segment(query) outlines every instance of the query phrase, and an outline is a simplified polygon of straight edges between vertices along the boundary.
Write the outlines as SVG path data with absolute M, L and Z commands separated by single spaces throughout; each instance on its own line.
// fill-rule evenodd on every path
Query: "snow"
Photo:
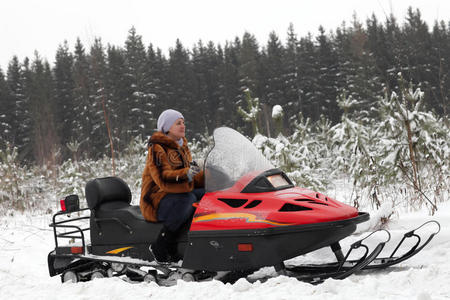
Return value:
M 52 219 L 50 214 L 18 214 L 3 216 L 0 221 L 0 292 L 2 299 L 121 299 L 191 299 L 364 299 L 450 299 L 450 262 L 448 255 L 450 248 L 450 202 L 441 203 L 435 216 L 430 217 L 426 209 L 414 212 L 400 212 L 392 216 L 386 227 L 392 234 L 391 241 L 386 248 L 391 251 L 405 232 L 433 218 L 441 223 L 441 231 L 422 252 L 409 260 L 385 270 L 354 275 L 344 280 L 327 280 L 323 283 L 315 286 L 283 276 L 276 276 L 273 268 L 269 267 L 262 269 L 251 276 L 258 278 L 269 274 L 275 276 L 264 282 L 257 281 L 252 284 L 243 278 L 234 284 L 224 284 L 218 281 L 198 282 L 187 282 L 179 281 L 175 287 L 161 287 L 154 283 L 128 283 L 119 278 L 96 279 L 89 282 L 62 284 L 59 276 L 49 277 L 47 266 L 47 255 L 54 246 L 52 230 L 48 225 Z M 345 253 L 351 243 L 366 236 L 372 230 L 377 219 L 391 214 L 393 208 L 384 205 L 377 211 L 370 211 L 373 221 L 361 224 L 354 235 L 341 242 Z M 331 261 L 333 256 L 330 250 L 324 248 L 304 256 L 294 258 L 286 263 L 318 262 Z M 330 190 L 328 195 L 341 199 L 352 191 L 340 183 L 336 183 L 336 190 Z M 368 244 L 373 247 L 375 242 L 387 238 L 381 231 L 370 238 Z M 432 224 L 421 229 L 422 233 L 432 232 L 438 228 Z
M 275 119 L 280 119 L 283 115 L 283 108 L 279 105 L 275 105 L 272 109 L 272 118 Z

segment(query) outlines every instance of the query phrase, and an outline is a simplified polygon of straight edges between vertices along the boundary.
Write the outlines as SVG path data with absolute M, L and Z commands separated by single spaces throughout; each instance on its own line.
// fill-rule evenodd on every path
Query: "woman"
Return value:
M 158 131 L 153 134 L 149 141 L 148 155 L 142 178 L 140 208 L 145 220 L 153 222 L 162 222 L 164 226 L 155 242 L 149 248 L 158 263 L 170 262 L 176 252 L 175 238 L 178 230 L 190 219 L 194 211 L 192 204 L 200 199 L 204 193 L 204 179 L 203 172 L 192 160 L 185 136 L 184 116 L 178 111 L 170 109 L 162 112 L 157 121 Z

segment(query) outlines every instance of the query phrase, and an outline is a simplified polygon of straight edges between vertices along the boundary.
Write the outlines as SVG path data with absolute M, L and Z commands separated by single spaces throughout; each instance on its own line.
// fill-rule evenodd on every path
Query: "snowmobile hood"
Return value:
M 217 230 L 250 229 L 290 226 L 336 221 L 357 217 L 359 212 L 354 208 L 318 193 L 297 187 L 292 187 L 276 191 L 259 193 L 242 193 L 231 191 L 220 191 L 207 193 L 197 207 L 191 227 L 191 231 L 202 230 Z

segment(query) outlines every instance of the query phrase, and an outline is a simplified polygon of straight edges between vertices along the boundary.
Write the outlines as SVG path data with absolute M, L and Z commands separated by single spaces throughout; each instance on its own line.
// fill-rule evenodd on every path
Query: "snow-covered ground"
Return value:
M 258 281 L 252 284 L 243 279 L 231 285 L 215 281 L 197 283 L 179 281 L 175 287 L 161 287 L 154 283 L 128 283 L 118 278 L 95 279 L 89 282 L 62 284 L 59 276 L 49 278 L 47 266 L 47 254 L 54 246 L 52 231 L 48 226 L 52 215 L 31 216 L 21 215 L 2 217 L 0 223 L 0 299 L 7 299 L 156 299 L 303 299 L 450 299 L 450 202 L 441 205 L 435 216 L 430 217 L 426 210 L 410 213 L 401 213 L 390 222 L 387 227 L 392 234 L 392 243 L 398 241 L 406 230 L 411 229 L 430 219 L 438 220 L 442 227 L 440 232 L 425 250 L 416 256 L 405 262 L 386 270 L 350 276 L 344 280 L 328 280 L 319 285 L 312 285 L 282 276 L 272 278 L 262 283 Z M 290 262 L 332 261 L 332 252 L 327 249 L 322 249 L 303 257 L 295 258 Z M 355 235 L 341 242 L 345 252 L 350 243 L 366 235 L 366 228 L 360 227 Z M 253 275 L 274 274 L 273 268 L 264 268 Z M 385 238 L 382 233 L 376 235 L 372 242 L 378 238 Z M 429 231 L 437 228 L 430 226 Z M 421 231 L 425 234 L 429 229 Z M 370 214 L 376 215 L 377 211 Z

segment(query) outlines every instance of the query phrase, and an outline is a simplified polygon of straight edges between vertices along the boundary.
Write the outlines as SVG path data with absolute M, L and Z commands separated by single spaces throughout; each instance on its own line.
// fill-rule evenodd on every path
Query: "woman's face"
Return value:
M 185 128 L 184 119 L 179 117 L 171 127 L 167 135 L 173 139 L 175 140 L 179 140 L 181 138 L 185 137 Z

